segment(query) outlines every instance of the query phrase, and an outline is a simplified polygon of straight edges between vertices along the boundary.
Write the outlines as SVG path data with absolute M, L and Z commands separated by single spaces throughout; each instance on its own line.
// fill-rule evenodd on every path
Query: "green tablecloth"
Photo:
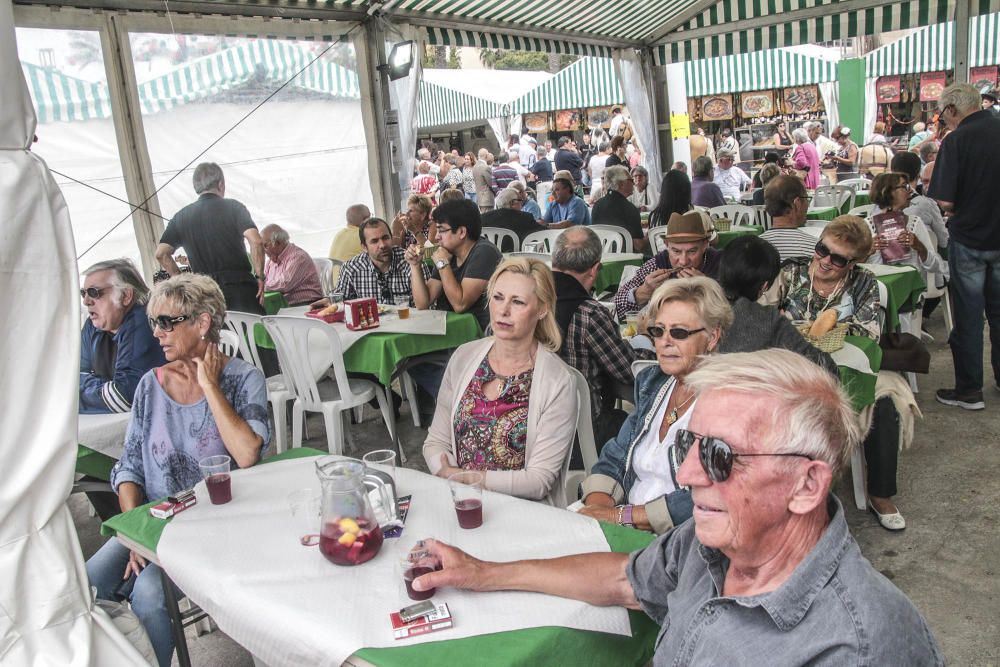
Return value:
M 586 664 L 645 665 L 651 658 L 659 627 L 642 612 L 628 611 L 633 635 L 629 637 L 557 627 L 543 627 L 407 646 L 360 650 L 356 655 L 377 665 L 399 665 L 450 664 L 473 665 Z M 155 519 L 148 514 L 149 503 L 106 521 L 102 526 L 102 534 L 109 535 L 120 533 L 155 553 L 162 532 L 170 520 Z M 653 534 L 602 522 L 601 527 L 612 551 L 625 553 L 646 547 L 654 538 Z M 307 448 L 296 448 L 261 462 L 265 463 L 292 458 L 321 455 L 326 452 Z
M 276 315 L 280 309 L 289 306 L 282 292 L 265 292 L 263 306 L 267 315 Z M 262 347 L 274 350 L 275 347 L 273 342 L 262 325 L 255 326 L 255 340 L 258 347 Z
M 914 309 L 917 305 L 921 296 L 926 291 L 926 285 L 918 270 L 912 270 L 876 276 L 877 280 L 886 286 L 888 297 L 888 304 L 883 304 L 886 312 L 886 331 L 894 331 L 898 328 L 900 311 L 906 312 Z
M 832 207 L 819 207 L 809 210 L 807 214 L 807 219 L 814 220 L 824 220 L 831 221 L 841 213 L 836 207 L 830 206 Z
M 739 228 L 729 231 L 719 232 L 718 239 L 717 248 L 721 250 L 733 240 L 744 235 L 753 235 L 758 236 L 762 234 L 764 230 L 762 226 L 756 225 L 744 225 Z
M 110 472 L 117 460 L 112 457 L 94 450 L 82 444 L 78 444 L 78 451 L 75 472 L 79 474 L 86 475 L 104 481 L 110 481 Z
M 595 294 L 600 294 L 605 291 L 612 288 L 617 288 L 620 282 L 623 271 L 626 266 L 639 266 L 643 263 L 641 259 L 634 259 L 630 260 L 613 261 L 602 264 L 594 284 L 593 289 Z
M 838 366 L 841 383 L 851 400 L 853 407 L 858 411 L 875 402 L 874 394 L 877 377 L 877 373 L 880 367 L 882 356 L 882 351 L 877 342 L 867 337 L 853 336 L 847 336 L 844 343 L 851 343 L 860 349 L 868 358 L 873 374 L 865 373 L 853 368 L 842 366 Z
M 396 333 L 372 333 L 366 335 L 351 346 L 344 354 L 345 366 L 348 371 L 376 375 L 381 383 L 388 385 L 396 369 L 401 361 L 423 354 L 457 347 L 462 344 L 480 338 L 482 333 L 475 317 L 468 313 L 456 313 L 448 312 L 447 317 L 447 332 L 444 336 L 432 335 L 419 335 Z
M 863 193 L 856 193 L 855 196 L 853 206 L 855 207 L 868 205 L 871 203 L 868 191 Z M 843 204 L 840 210 L 841 214 L 847 214 L 852 207 L 850 199 Z

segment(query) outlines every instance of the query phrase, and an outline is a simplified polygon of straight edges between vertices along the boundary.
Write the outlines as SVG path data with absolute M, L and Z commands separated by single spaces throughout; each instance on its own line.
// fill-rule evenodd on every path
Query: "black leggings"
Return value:
M 876 401 L 872 421 L 872 427 L 864 441 L 864 451 L 868 472 L 868 495 L 888 499 L 897 493 L 896 477 L 899 445 L 899 415 L 891 399 L 883 398 Z

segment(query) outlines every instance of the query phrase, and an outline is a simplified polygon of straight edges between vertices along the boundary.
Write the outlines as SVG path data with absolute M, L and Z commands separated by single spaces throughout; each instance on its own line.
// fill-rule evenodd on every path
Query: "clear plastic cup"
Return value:
M 404 296 L 395 298 L 395 304 L 397 308 L 397 314 L 400 320 L 407 319 L 410 315 L 410 301 L 409 297 Z
M 304 546 L 312 546 L 318 544 L 320 521 L 320 493 L 310 488 L 303 488 L 289 494 L 287 498 L 297 541 Z
M 199 467 L 206 484 L 211 503 L 217 505 L 228 503 L 232 498 L 230 467 L 231 467 L 231 457 L 224 455 L 218 455 L 205 458 L 199 461 Z
M 459 525 L 464 529 L 472 529 L 480 527 L 483 522 L 483 487 L 484 477 L 483 473 L 475 471 L 464 471 L 450 475 L 448 479 Z

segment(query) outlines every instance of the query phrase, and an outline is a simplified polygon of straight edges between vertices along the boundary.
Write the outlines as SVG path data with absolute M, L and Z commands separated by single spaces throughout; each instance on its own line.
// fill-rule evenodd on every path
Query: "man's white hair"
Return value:
M 955 107 L 959 112 L 965 115 L 981 110 L 981 94 L 975 87 L 967 83 L 954 83 L 946 88 L 942 93 L 937 103 L 939 109 L 944 109 L 950 105 Z
M 913 132 L 916 133 L 924 131 L 926 127 L 925 123 L 919 121 L 913 124 Z
M 613 165 L 605 170 L 604 174 L 604 178 L 606 185 L 606 190 L 617 190 L 630 176 L 628 169 L 620 165 Z
M 751 428 L 751 436 L 760 440 L 763 451 L 775 453 L 796 453 L 805 454 L 830 465 L 834 479 L 847 467 L 853 449 L 859 445 L 863 435 L 856 415 L 847 396 L 833 376 L 806 358 L 788 350 L 770 349 L 764 351 L 707 356 L 684 382 L 699 395 L 715 390 L 766 397 L 771 412 Z

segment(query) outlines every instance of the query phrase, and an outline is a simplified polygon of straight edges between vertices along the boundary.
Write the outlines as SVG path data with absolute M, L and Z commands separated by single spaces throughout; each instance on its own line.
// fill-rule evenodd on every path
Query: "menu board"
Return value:
M 733 100 L 731 94 L 716 95 L 703 97 L 701 106 L 702 112 L 702 118 L 707 121 L 720 120 L 731 120 L 734 116 Z
M 561 111 L 557 111 L 555 115 L 556 119 L 556 131 L 573 131 L 580 128 L 581 118 L 581 113 L 577 110 L 565 110 Z
M 989 66 L 983 67 L 970 68 L 969 78 L 973 86 L 979 90 L 989 86 L 996 86 L 997 80 L 997 66 Z
M 601 127 L 606 129 L 610 127 L 610 123 L 611 115 L 610 108 L 606 107 L 599 107 L 586 110 L 587 120 L 587 124 L 589 128 Z
M 901 88 L 900 76 L 885 76 L 878 79 L 876 85 L 876 97 L 878 103 L 896 103 L 900 102 Z
M 946 85 L 946 72 L 921 73 L 920 81 L 919 100 L 922 102 L 930 102 L 937 101 L 940 97 Z
M 757 92 L 744 93 L 740 95 L 741 105 L 741 115 L 745 118 L 754 118 L 774 115 L 775 111 L 774 98 L 774 91 L 759 91 Z
M 783 89 L 783 103 L 785 114 L 801 114 L 814 113 L 820 110 L 820 97 L 817 86 L 813 85 L 791 87 Z
M 535 113 L 525 114 L 523 120 L 524 126 L 528 128 L 529 132 L 547 132 L 549 129 L 549 114 L 544 112 L 542 113 Z

